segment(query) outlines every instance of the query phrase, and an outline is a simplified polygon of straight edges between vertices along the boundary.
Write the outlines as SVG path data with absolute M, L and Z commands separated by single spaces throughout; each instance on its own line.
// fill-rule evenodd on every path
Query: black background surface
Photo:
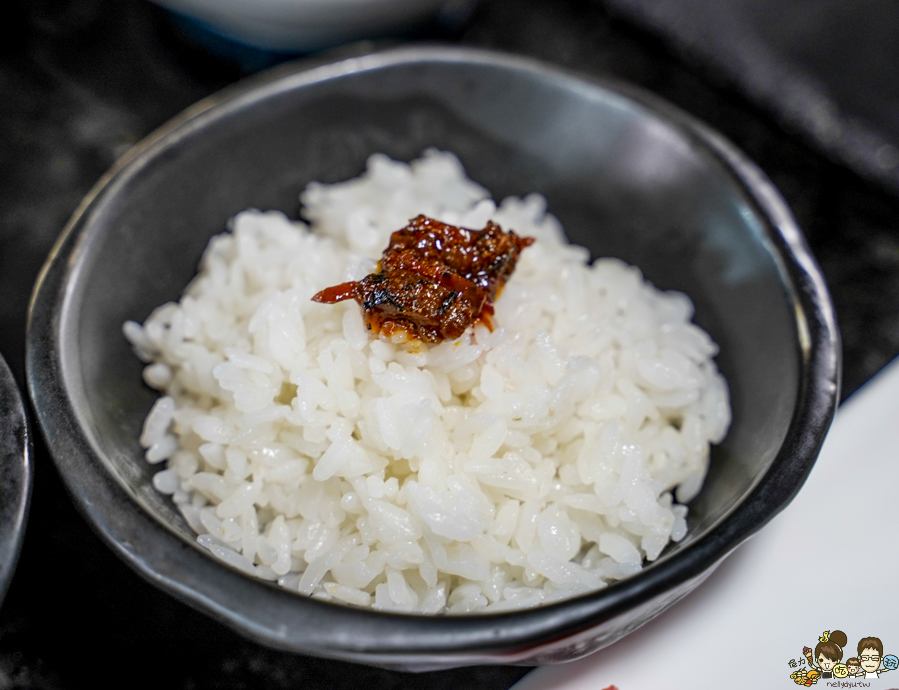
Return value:
M 844 397 L 852 393 L 899 352 L 899 199 L 889 193 L 890 183 L 856 161 L 851 149 L 835 147 L 755 89 L 714 45 L 698 51 L 689 26 L 633 10 L 637 2 L 609 0 L 608 6 L 586 0 L 485 0 L 467 25 L 442 40 L 525 54 L 590 74 L 612 75 L 644 86 L 719 129 L 758 163 L 780 189 L 800 223 L 830 285 L 844 339 Z M 28 297 L 46 253 L 82 197 L 127 148 L 190 104 L 241 77 L 241 69 L 202 53 L 184 40 L 163 12 L 143 0 L 19 0 L 7 5 L 0 26 L 0 347 L 21 385 L 24 381 L 24 335 Z M 31 514 L 19 566 L 0 613 L 0 688 L 156 687 L 175 688 L 428 688 L 507 688 L 527 671 L 521 668 L 480 668 L 411 675 L 275 652 L 247 641 L 145 583 L 104 546 L 74 508 L 37 433 L 36 470 Z M 798 66 L 819 77 L 839 74 L 848 52 L 871 69 L 873 82 L 896 66 L 888 54 L 822 50 L 829 34 L 812 32 L 800 42 L 781 36 L 781 55 L 795 67 L 794 46 L 814 57 Z M 839 78 L 841 91 L 828 91 L 842 113 L 882 113 L 884 102 L 872 97 L 868 82 Z M 765 0 L 743 0 L 765 27 Z M 636 19 L 653 27 L 651 33 L 627 22 Z M 849 161 L 866 179 L 834 160 Z
M 891 0 L 698 0 L 605 0 L 606 4 L 663 37 L 683 56 L 697 58 L 777 115 L 778 121 L 862 174 L 899 194 L 899 3 Z

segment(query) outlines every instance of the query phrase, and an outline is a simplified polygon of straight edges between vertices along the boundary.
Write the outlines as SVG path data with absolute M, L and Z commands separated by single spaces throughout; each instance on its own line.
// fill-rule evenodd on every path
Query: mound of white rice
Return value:
M 706 472 L 710 445 L 723 439 L 730 421 L 727 387 L 712 361 L 717 349 L 706 333 L 691 323 L 692 304 L 684 294 L 659 291 L 644 281 L 639 270 L 611 258 L 590 263 L 587 250 L 569 244 L 539 195 L 493 203 L 484 189 L 467 179 L 455 156 L 431 150 L 409 165 L 372 155 L 365 175 L 337 185 L 310 184 L 301 196 L 308 225 L 271 212 L 247 211 L 234 218 L 230 230 L 212 239 L 182 300 L 158 307 L 143 326 L 128 321 L 123 330 L 146 365 L 144 381 L 163 392 L 146 420 L 141 440 L 148 462 L 166 464 L 153 478 L 159 492 L 170 494 L 205 549 L 236 568 L 300 593 L 377 609 L 424 613 L 493 611 L 533 606 L 577 595 L 635 573 L 685 534 L 686 503 L 698 492 Z M 369 274 L 394 231 L 421 213 L 455 225 L 481 229 L 488 219 L 538 241 L 522 252 L 516 271 L 496 302 L 495 331 L 477 325 L 455 341 L 432 346 L 370 339 L 355 301 L 326 306 L 310 301 L 317 290 Z

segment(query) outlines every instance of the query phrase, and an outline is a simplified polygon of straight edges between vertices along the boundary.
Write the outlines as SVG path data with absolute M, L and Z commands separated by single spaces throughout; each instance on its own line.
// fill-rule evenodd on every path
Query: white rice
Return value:
M 142 326 L 128 321 L 123 330 L 144 362 L 145 383 L 163 392 L 147 418 L 141 438 L 149 462 L 166 464 L 153 478 L 156 489 L 171 496 L 209 553 L 234 567 L 302 594 L 374 609 L 423 613 L 493 611 L 541 605 L 593 590 L 637 572 L 686 533 L 686 503 L 698 492 L 707 470 L 710 444 L 723 439 L 731 419 L 727 388 L 712 359 L 718 349 L 705 332 L 691 323 L 692 303 L 681 293 L 659 291 L 644 281 L 639 270 L 612 258 L 589 262 L 587 249 L 568 244 L 541 196 L 507 198 L 498 206 L 465 173 L 453 155 L 430 150 L 409 165 L 372 155 L 365 175 L 337 185 L 310 184 L 301 196 L 308 225 L 274 212 L 245 211 L 234 218 L 229 231 L 213 238 L 180 302 L 159 306 Z M 479 324 L 457 340 L 433 346 L 370 339 L 355 301 L 326 306 L 310 301 L 317 290 L 369 274 L 394 231 L 420 213 L 463 227 L 482 228 L 488 219 L 538 241 L 522 252 L 515 272 L 497 301 L 494 332 Z

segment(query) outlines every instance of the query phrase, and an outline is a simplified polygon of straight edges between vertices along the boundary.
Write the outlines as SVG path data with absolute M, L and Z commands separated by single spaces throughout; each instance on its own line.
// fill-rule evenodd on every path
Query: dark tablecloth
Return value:
M 33 282 L 52 243 L 84 194 L 124 150 L 188 105 L 242 76 L 239 68 L 210 57 L 184 41 L 163 12 L 143 0 L 13 0 L 0 21 L 0 347 L 21 385 L 24 380 L 24 340 L 27 303 Z M 110 553 L 72 506 L 45 448 L 38 441 L 32 510 L 19 567 L 0 614 L 0 688 L 158 687 L 173 688 L 424 688 L 509 688 L 527 669 L 495 667 L 409 675 L 271 651 L 248 641 L 148 585 Z M 591 74 L 615 75 L 648 88 L 716 127 L 754 158 L 780 189 L 803 227 L 831 288 L 844 338 L 845 362 L 844 396 L 852 393 L 899 352 L 899 200 L 807 145 L 815 140 L 782 131 L 768 106 L 749 101 L 737 82 L 722 80 L 716 68 L 684 61 L 661 40 L 587 0 L 485 0 L 467 25 L 442 40 L 526 54 Z
M 604 0 L 607 5 L 663 37 L 679 55 L 701 62 L 771 111 L 786 127 L 870 179 L 899 194 L 899 4 L 893 0 L 673 0 Z

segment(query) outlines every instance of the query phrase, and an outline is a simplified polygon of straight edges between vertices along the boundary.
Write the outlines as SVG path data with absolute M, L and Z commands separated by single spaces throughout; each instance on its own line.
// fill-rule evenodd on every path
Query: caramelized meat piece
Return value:
M 377 272 L 355 282 L 349 282 L 322 290 L 311 299 L 330 304 L 353 298 L 362 306 L 366 325 L 370 330 L 387 335 L 402 331 L 414 338 L 431 343 L 457 338 L 475 321 L 482 320 L 490 326 L 489 317 L 493 312 L 493 300 L 513 271 L 521 250 L 533 243 L 533 238 L 521 238 L 513 232 L 505 233 L 492 221 L 481 231 L 459 228 L 419 215 L 404 228 L 392 234 L 389 246 L 383 253 Z

